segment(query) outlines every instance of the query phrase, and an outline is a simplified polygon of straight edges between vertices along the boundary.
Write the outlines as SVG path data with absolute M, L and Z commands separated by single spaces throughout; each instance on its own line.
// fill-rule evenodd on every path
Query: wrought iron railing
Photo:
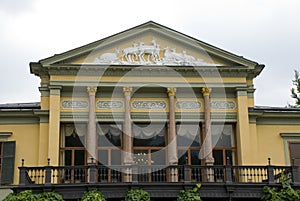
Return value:
M 24 167 L 24 160 L 21 167 L 19 167 L 20 171 L 19 180 L 20 185 L 52 184 L 85 183 L 117 183 L 126 182 L 137 183 L 141 182 L 143 183 L 156 182 L 160 183 L 173 182 L 182 182 L 186 183 L 199 182 L 204 183 L 208 182 L 221 183 L 264 183 L 268 184 L 279 183 L 280 175 L 284 174 L 291 182 L 298 181 L 298 167 L 292 166 L 274 166 L 270 165 L 264 166 L 233 166 L 229 165 L 225 166 L 211 166 L 189 165 L 160 166 L 154 165 L 149 166 L 145 165 L 119 166 L 88 165 L 86 166 L 50 166 L 50 165 L 42 167 Z

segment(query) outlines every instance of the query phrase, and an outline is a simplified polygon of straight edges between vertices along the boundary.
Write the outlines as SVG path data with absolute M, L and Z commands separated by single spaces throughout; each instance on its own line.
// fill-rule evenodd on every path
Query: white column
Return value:
M 131 97 L 132 87 L 123 87 L 123 90 L 125 102 L 125 109 L 123 127 L 123 136 L 122 140 L 123 148 L 123 164 L 125 165 L 129 165 L 133 164 L 132 148 L 133 144 L 131 121 L 130 102 Z
M 174 99 L 176 91 L 176 88 L 172 87 L 167 88 L 167 90 L 169 98 L 169 124 L 168 143 L 168 161 L 169 165 L 179 164 L 178 163 L 177 149 L 176 134 L 176 129 L 175 112 L 175 108 Z
M 97 140 L 96 125 L 95 106 L 95 96 L 97 89 L 97 87 L 95 86 L 90 86 L 86 88 L 89 95 L 89 115 L 88 126 L 88 130 L 86 138 L 86 146 L 88 153 L 88 160 L 87 158 L 88 163 L 91 163 L 92 162 L 91 158 L 97 159 Z
M 212 165 L 214 164 L 214 160 L 212 152 L 212 145 L 211 126 L 211 119 L 210 112 L 211 114 L 210 104 L 211 106 L 210 97 L 211 89 L 206 87 L 203 87 L 202 89 L 202 93 L 204 97 L 204 101 L 205 109 L 204 107 L 205 113 L 205 133 L 203 144 L 202 153 L 203 151 L 202 156 L 204 156 L 206 166 L 207 165 Z

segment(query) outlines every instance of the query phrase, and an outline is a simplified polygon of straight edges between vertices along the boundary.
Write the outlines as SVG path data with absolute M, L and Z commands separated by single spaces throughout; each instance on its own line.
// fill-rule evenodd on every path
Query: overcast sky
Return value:
M 262 73 L 255 79 L 255 106 L 285 106 L 293 101 L 290 97 L 290 90 L 295 69 L 300 69 L 300 0 L 294 0 L 174 0 L 151 0 L 147 1 L 133 0 L 81 0 L 0 0 L 0 63 L 1 67 L 0 80 L 0 103 L 25 102 L 39 102 L 39 79 L 30 73 L 29 62 L 39 60 L 86 44 L 106 37 L 151 20 L 168 27 L 238 55 L 257 62 L 266 66 Z

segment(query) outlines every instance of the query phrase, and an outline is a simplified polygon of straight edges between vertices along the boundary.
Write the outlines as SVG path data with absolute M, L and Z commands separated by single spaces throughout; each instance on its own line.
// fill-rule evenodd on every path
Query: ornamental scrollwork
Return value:
M 144 109 L 159 110 L 166 109 L 167 105 L 168 104 L 164 101 L 133 101 L 132 104 L 132 108 L 135 109 Z
M 102 109 L 122 109 L 124 107 L 124 103 L 121 101 L 104 101 L 100 100 L 99 102 L 98 100 L 96 104 L 97 108 Z
M 201 102 L 197 101 L 177 101 L 175 105 L 177 109 L 188 110 L 197 110 L 201 108 Z
M 78 100 L 65 100 L 61 102 L 61 104 L 62 108 L 69 109 L 84 109 L 88 108 L 88 101 Z
M 220 100 L 216 101 L 212 101 L 211 104 L 211 108 L 217 110 L 232 110 L 236 108 L 236 103 L 233 101 L 225 101 Z

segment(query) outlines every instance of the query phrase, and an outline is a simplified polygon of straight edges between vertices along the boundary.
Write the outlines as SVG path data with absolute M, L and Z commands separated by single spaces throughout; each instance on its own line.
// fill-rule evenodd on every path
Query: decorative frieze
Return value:
M 61 103 L 62 108 L 67 109 L 87 109 L 89 105 L 88 102 L 89 101 L 81 100 L 63 100 Z
M 200 58 L 196 58 L 187 52 L 187 50 L 182 50 L 182 52 L 177 52 L 175 47 L 171 48 L 167 46 L 163 47 L 158 44 L 154 38 L 149 45 L 143 42 L 139 42 L 139 44 L 133 42 L 132 46 L 126 47 L 122 49 L 117 47 L 113 52 L 107 52 L 102 54 L 92 62 L 96 64 L 131 65 L 165 65 L 186 66 L 214 66 L 215 64 L 211 62 L 207 62 Z
M 136 100 L 132 102 L 132 105 L 131 103 L 133 109 L 143 110 L 147 109 L 145 110 L 161 110 L 166 109 L 167 105 L 167 103 L 165 101 L 161 100 L 157 101 L 153 100 L 144 100 L 138 101 L 140 100 Z
M 124 108 L 124 103 L 122 101 L 112 100 L 98 100 L 96 104 L 97 108 L 102 109 L 120 109 Z
M 229 101 L 217 100 L 213 100 L 211 103 L 211 108 L 215 110 L 234 110 L 236 107 L 236 103 L 233 101 Z
M 201 102 L 199 101 L 177 101 L 175 105 L 177 109 L 184 110 L 199 110 L 201 107 Z

